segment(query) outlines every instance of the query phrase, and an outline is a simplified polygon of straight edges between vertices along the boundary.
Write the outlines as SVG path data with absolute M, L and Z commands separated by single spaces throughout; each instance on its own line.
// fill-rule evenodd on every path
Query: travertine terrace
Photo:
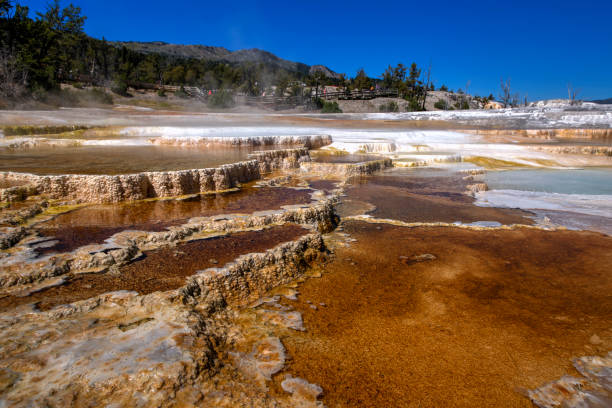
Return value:
M 234 407 L 526 406 L 555 407 L 607 406 L 611 400 L 610 380 L 612 261 L 610 167 L 610 112 L 586 106 L 583 113 L 551 108 L 481 112 L 320 115 L 174 114 L 116 109 L 101 113 L 82 109 L 58 113 L 1 112 L 0 119 L 10 126 L 29 126 L 26 136 L 2 136 L 0 150 L 15 160 L 42 147 L 52 155 L 88 145 L 88 157 L 95 157 L 97 146 L 153 151 L 162 157 L 172 149 L 170 168 L 144 172 L 101 174 L 94 170 L 50 175 L 35 154 L 30 172 L 2 171 L 0 179 L 0 406 Z M 250 149 L 245 160 L 225 162 L 235 155 L 217 156 L 219 166 L 185 168 L 184 163 L 204 163 L 215 149 Z M 68 121 L 75 129 L 52 134 L 55 125 Z M 106 156 L 98 164 L 102 170 L 113 166 Z
M 150 172 L 135 174 L 110 176 L 78 175 L 44 176 L 7 172 L 1 174 L 2 183 L 23 186 L 4 189 L 1 194 L 9 199 L 11 195 L 43 194 L 53 199 L 71 200 L 77 202 L 104 203 L 141 200 L 147 198 L 176 196 L 225 190 L 235 187 L 239 184 L 259 179 L 263 173 L 268 173 L 274 170 L 293 168 L 298 167 L 300 162 L 309 159 L 306 148 L 305 149 L 279 150 L 263 152 L 252 155 L 252 160 L 222 166 L 217 168 L 164 172 Z

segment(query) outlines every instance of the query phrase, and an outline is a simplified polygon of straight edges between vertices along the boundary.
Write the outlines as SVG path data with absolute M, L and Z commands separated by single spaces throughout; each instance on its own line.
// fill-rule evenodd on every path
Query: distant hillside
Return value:
M 206 46 L 200 45 L 176 45 L 158 41 L 152 42 L 136 42 L 128 41 L 126 42 L 113 42 L 112 44 L 119 47 L 123 46 L 134 51 L 148 54 L 155 53 L 182 58 L 208 59 L 213 60 L 218 60 L 232 53 L 225 48 L 221 47 Z
M 289 71 L 307 74 L 311 69 L 311 67 L 302 63 L 285 60 L 267 51 L 256 49 L 244 49 L 235 51 L 231 51 L 223 47 L 219 47 L 199 45 L 191 45 L 171 44 L 157 41 L 155 42 L 115 42 L 112 44 L 118 47 L 124 46 L 134 51 L 145 53 L 156 53 L 181 58 L 191 58 L 203 60 L 220 61 L 225 61 L 231 63 L 255 62 L 277 67 Z M 328 77 L 335 78 L 338 74 L 324 67 L 329 73 Z
M 327 67 L 322 65 L 312 65 L 309 70 L 309 74 L 312 75 L 316 73 L 317 72 L 321 72 L 328 78 L 336 79 L 340 79 L 341 78 L 341 74 L 339 74 L 333 71 Z
M 612 104 L 612 98 L 608 98 L 608 99 L 597 100 L 593 100 L 592 102 L 600 104 Z

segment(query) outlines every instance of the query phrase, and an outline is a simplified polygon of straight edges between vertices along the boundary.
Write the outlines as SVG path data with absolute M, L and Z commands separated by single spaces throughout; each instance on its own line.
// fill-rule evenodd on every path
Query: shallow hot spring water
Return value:
M 80 208 L 60 215 L 51 220 L 40 225 L 38 232 L 41 236 L 51 238 L 55 241 L 51 246 L 42 245 L 36 250 L 40 254 L 67 252 L 88 244 L 101 243 L 115 233 L 126 230 L 161 231 L 171 226 L 183 224 L 191 218 L 228 214 L 250 214 L 257 211 L 278 210 L 283 206 L 306 204 L 311 202 L 312 189 L 278 188 L 245 186 L 238 191 L 194 196 L 186 199 L 158 200 L 123 204 L 97 205 Z
M 589 168 L 585 169 L 525 169 L 491 172 L 486 173 L 485 180 L 489 187 L 489 191 L 478 193 L 476 204 L 485 207 L 519 208 L 534 213 L 539 220 L 574 229 L 584 229 L 602 232 L 612 235 L 612 168 Z
M 389 219 L 410 223 L 423 222 L 469 223 L 490 222 L 498 224 L 533 224 L 532 220 L 526 217 L 530 213 L 520 210 L 477 207 L 473 204 L 475 199 L 465 194 L 468 185 L 474 182 L 462 179 L 465 174 L 443 169 L 416 169 L 394 168 L 384 172 L 354 180 L 347 190 L 347 195 L 340 207 L 341 215 L 351 215 L 351 207 L 365 208 L 372 207 L 366 214 L 374 218 Z M 345 210 L 349 213 L 343 214 Z
M 612 195 L 612 168 L 596 168 L 576 169 L 522 169 L 503 171 L 490 171 L 485 174 L 485 181 L 491 190 L 509 189 L 527 191 L 537 191 L 550 193 L 567 194 L 608 195 Z
M 261 150 L 267 150 L 266 146 L 248 147 L 228 147 L 220 146 L 215 148 L 142 145 L 116 145 L 112 146 L 97 145 L 93 146 L 63 147 L 40 147 L 22 150 L 0 148 L 0 171 L 9 171 L 47 175 L 70 174 L 126 174 L 150 171 L 169 171 L 217 167 L 221 165 L 247 160 L 250 153 Z

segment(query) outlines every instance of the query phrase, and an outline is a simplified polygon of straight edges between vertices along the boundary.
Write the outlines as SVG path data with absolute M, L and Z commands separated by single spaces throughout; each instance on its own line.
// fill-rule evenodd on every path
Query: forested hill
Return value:
M 196 45 L 186 45 L 172 44 L 160 41 L 147 42 L 127 41 L 109 42 L 117 48 L 125 47 L 134 51 L 146 54 L 159 54 L 181 58 L 189 58 L 211 60 L 220 60 L 232 53 L 231 51 L 223 47 Z
M 0 74 L 0 96 L 11 97 L 48 90 L 59 89 L 61 83 L 83 83 L 101 86 L 111 86 L 117 93 L 124 94 L 128 86 L 139 87 L 162 84 L 199 86 L 208 89 L 233 89 L 252 95 L 260 95 L 268 86 L 277 85 L 283 90 L 296 80 L 322 84 L 326 78 L 324 74 L 310 75 L 310 66 L 285 60 L 265 51 L 254 49 L 231 51 L 221 47 L 211 47 L 195 45 L 175 45 L 158 42 L 154 43 L 140 43 L 134 42 L 116 43 L 90 37 L 83 30 L 86 17 L 82 15 L 80 7 L 72 5 L 62 8 L 58 0 L 50 2 L 45 12 L 31 15 L 29 8 L 7 0 L 0 0 L 0 66 L 7 67 Z M 337 82 L 336 77 L 326 79 Z
M 200 60 L 219 61 L 233 64 L 249 62 L 250 63 L 261 63 L 283 69 L 287 71 L 303 74 L 308 74 L 310 67 L 302 63 L 289 61 L 281 58 L 267 51 L 256 49 L 243 49 L 235 51 L 231 51 L 223 47 L 208 46 L 202 45 L 193 45 L 171 44 L 159 41 L 151 42 L 130 42 L 113 42 L 112 44 L 119 48 L 124 47 L 134 51 L 146 54 L 159 54 L 179 58 L 191 58 Z
M 32 15 L 27 7 L 10 0 L 0 0 L 0 99 L 13 100 L 23 97 L 42 100 L 47 93 L 61 91 L 61 85 L 68 83 L 78 87 L 88 86 L 109 88 L 119 95 L 128 96 L 129 87 L 140 89 L 157 89 L 163 93 L 162 86 L 169 85 L 184 87 L 191 86 L 211 90 L 226 90 L 256 96 L 273 92 L 277 96 L 303 96 L 305 88 L 318 90 L 321 86 L 336 85 L 346 93 L 376 88 L 392 90 L 409 102 L 408 110 L 425 110 L 428 91 L 435 90 L 430 68 L 422 69 L 415 64 L 388 66 L 378 78 L 369 77 L 362 68 L 351 78 L 334 72 L 324 65 L 308 65 L 283 59 L 267 51 L 252 49 L 232 51 L 225 48 L 199 45 L 176 45 L 159 42 L 111 42 L 90 37 L 84 31 L 86 17 L 82 15 L 80 7 L 71 4 L 62 8 L 59 0 L 51 0 L 44 12 Z M 518 96 L 510 93 L 509 83 L 506 90 L 506 104 L 517 104 Z M 470 106 L 462 95 L 454 108 L 464 109 Z M 490 96 L 480 99 L 483 105 L 494 96 Z M 440 91 L 448 91 L 447 86 L 441 85 Z M 458 94 L 464 95 L 464 91 L 458 90 Z M 398 109 L 396 105 L 388 109 Z
M 609 99 L 593 100 L 592 102 L 600 104 L 612 104 L 612 98 L 607 98 Z

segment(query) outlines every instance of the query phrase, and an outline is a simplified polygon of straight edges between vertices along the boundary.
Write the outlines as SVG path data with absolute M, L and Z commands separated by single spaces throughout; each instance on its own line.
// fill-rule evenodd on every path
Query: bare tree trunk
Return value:
M 5 49 L 0 49 L 0 94 L 9 97 L 13 97 L 20 96 L 25 91 L 25 87 L 27 76 L 27 72 L 20 68 L 17 60 L 13 53 Z
M 426 106 L 427 93 L 428 95 L 429 88 L 431 84 L 431 71 L 432 67 L 431 66 L 431 61 L 430 63 L 427 70 L 424 74 L 424 76 L 426 79 L 425 91 L 424 93 L 422 106 L 422 110 L 425 111 L 426 109 L 425 104 Z
M 96 64 L 95 55 L 92 57 L 91 64 L 90 75 L 93 82 L 93 78 L 95 74 L 95 68 Z
M 501 91 L 499 95 L 500 100 L 504 103 L 504 107 L 507 108 L 509 104 L 511 104 L 512 100 L 511 87 L 510 77 L 504 82 L 504 78 L 500 78 L 500 85 Z
M 568 95 L 568 99 L 571 105 L 575 105 L 576 103 L 576 98 L 580 91 L 574 88 L 573 87 L 571 83 L 568 83 L 567 85 Z

